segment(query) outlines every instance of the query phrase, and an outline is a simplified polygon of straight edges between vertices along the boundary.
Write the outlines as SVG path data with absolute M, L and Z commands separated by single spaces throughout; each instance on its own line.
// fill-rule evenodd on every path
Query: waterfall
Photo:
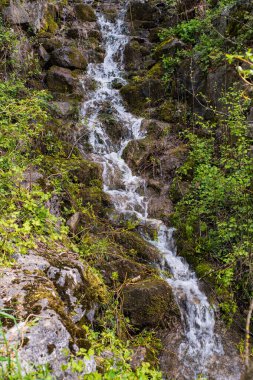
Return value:
M 145 181 L 141 178 L 134 175 L 122 157 L 123 150 L 131 140 L 144 138 L 144 134 L 141 130 L 142 119 L 136 117 L 125 109 L 119 92 L 113 85 L 116 81 L 125 84 L 123 61 L 124 48 L 129 39 L 127 28 L 125 21 L 126 7 L 117 3 L 119 7 L 118 18 L 114 21 L 110 21 L 98 10 L 97 14 L 98 22 L 102 35 L 106 54 L 103 63 L 91 63 L 88 67 L 88 75 L 96 82 L 97 87 L 93 92 L 90 99 L 83 104 L 82 113 L 85 126 L 89 131 L 89 142 L 93 149 L 92 158 L 103 166 L 104 191 L 109 194 L 117 213 L 129 215 L 135 217 L 144 224 L 155 225 L 158 232 L 158 240 L 147 240 L 161 252 L 162 269 L 168 267 L 172 274 L 172 278 L 164 278 L 172 287 L 180 309 L 185 331 L 185 338 L 180 347 L 179 354 L 185 366 L 190 367 L 196 378 L 200 374 L 204 374 L 208 359 L 215 354 L 222 355 L 223 351 L 219 336 L 215 335 L 214 328 L 215 324 L 214 311 L 207 298 L 200 289 L 195 273 L 190 269 L 188 264 L 182 258 L 177 255 L 175 243 L 173 239 L 173 228 L 168 228 L 162 221 L 149 218 L 147 211 L 148 200 L 145 196 Z M 111 113 L 116 121 L 122 126 L 123 134 L 121 141 L 113 141 L 103 124 L 101 114 L 105 106 L 110 108 Z

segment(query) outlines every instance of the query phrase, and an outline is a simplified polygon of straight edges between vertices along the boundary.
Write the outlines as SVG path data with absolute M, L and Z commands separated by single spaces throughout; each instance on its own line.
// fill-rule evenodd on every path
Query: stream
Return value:
M 150 226 L 157 230 L 157 240 L 152 240 L 147 236 L 143 236 L 147 240 L 161 252 L 161 270 L 168 269 L 173 276 L 165 279 L 171 286 L 179 306 L 184 327 L 185 336 L 179 348 L 179 355 L 185 367 L 190 369 L 196 379 L 200 374 L 205 374 L 209 359 L 214 356 L 221 357 L 224 353 L 220 336 L 215 333 L 215 313 L 206 296 L 201 290 L 196 276 L 184 259 L 177 255 L 176 247 L 173 237 L 174 229 L 166 226 L 162 221 L 150 218 L 147 211 L 149 201 L 145 195 L 145 180 L 133 174 L 131 170 L 122 157 L 124 149 L 131 140 L 144 138 L 145 133 L 141 130 L 142 119 L 134 116 L 125 109 L 119 91 L 113 87 L 115 82 L 125 84 L 123 58 L 124 48 L 129 38 L 125 17 L 127 9 L 127 4 L 121 6 L 119 2 L 115 2 L 119 10 L 117 19 L 113 21 L 108 20 L 98 9 L 97 14 L 99 26 L 102 34 L 105 51 L 105 57 L 103 63 L 91 63 L 88 67 L 88 76 L 96 82 L 97 87 L 91 94 L 90 99 L 83 104 L 82 115 L 85 126 L 89 131 L 89 142 L 93 150 L 91 155 L 93 160 L 103 166 L 104 191 L 110 196 L 116 212 L 139 220 L 141 224 Z M 104 125 L 101 116 L 105 108 L 110 110 L 110 114 L 117 120 L 123 131 L 124 138 L 116 142 L 111 138 Z M 214 379 L 226 379 L 221 376 Z M 179 370 L 184 374 L 184 368 Z M 232 376 L 231 379 L 239 379 Z

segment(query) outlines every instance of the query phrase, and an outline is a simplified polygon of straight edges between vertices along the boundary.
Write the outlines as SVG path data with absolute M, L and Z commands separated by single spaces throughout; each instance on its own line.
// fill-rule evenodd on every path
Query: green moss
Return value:
M 149 71 L 148 70 L 147 77 L 160 78 L 163 76 L 164 72 L 163 67 L 161 62 L 157 62 Z
M 58 25 L 54 19 L 54 18 L 50 12 L 46 13 L 43 22 L 43 28 L 41 30 L 42 34 L 44 32 L 48 32 L 54 34 L 55 34 L 58 29 Z
M 27 314 L 37 314 L 41 312 L 42 307 L 40 303 L 43 300 L 47 300 L 48 304 L 48 307 L 55 311 L 58 316 L 59 314 L 61 321 L 68 331 L 74 343 L 78 344 L 80 348 L 81 347 L 89 348 L 89 344 L 87 340 L 85 331 L 73 323 L 69 315 L 67 315 L 65 310 L 65 306 L 61 299 L 54 294 L 56 293 L 52 287 L 51 282 L 46 279 L 42 282 L 38 282 L 35 288 L 34 284 L 29 285 L 24 288 L 27 292 L 25 299 L 26 310 Z

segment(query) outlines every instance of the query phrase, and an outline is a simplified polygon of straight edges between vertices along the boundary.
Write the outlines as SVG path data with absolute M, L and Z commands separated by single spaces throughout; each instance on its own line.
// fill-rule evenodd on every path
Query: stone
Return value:
M 174 298 L 171 286 L 166 281 L 157 278 L 140 281 L 126 286 L 123 291 L 123 311 L 126 316 L 129 317 L 132 325 L 137 328 L 142 329 L 146 327 L 150 328 L 165 327 L 169 329 L 174 322 L 180 320 L 180 313 L 176 302 Z
M 23 188 L 28 189 L 30 189 L 37 183 L 41 180 L 43 180 L 43 174 L 38 171 L 35 167 L 30 167 L 30 168 L 26 170 L 23 174 L 23 179 L 20 184 Z
M 140 346 L 135 348 L 134 349 L 134 350 L 131 361 L 131 368 L 135 371 L 138 367 L 142 367 L 141 366 L 144 361 L 147 361 L 148 351 L 149 350 L 145 347 Z
M 118 276 L 117 280 L 121 283 L 125 282 L 124 281 L 133 279 L 139 276 L 142 279 L 146 278 L 154 269 L 147 266 L 139 263 L 133 259 L 127 258 L 117 254 L 111 254 L 106 260 L 106 258 L 101 262 L 96 263 L 95 265 L 102 275 L 105 280 L 106 284 L 113 285 L 112 276 L 113 273 L 116 272 Z
M 124 100 L 127 104 L 132 112 L 139 114 L 145 110 L 145 108 L 151 107 L 155 107 L 164 100 L 165 93 L 165 89 L 161 79 L 153 78 L 147 78 L 137 83 L 131 83 L 124 86 L 119 90 Z
M 161 259 L 161 255 L 159 251 L 154 247 L 143 239 L 136 233 L 131 231 L 125 231 L 120 234 L 115 234 L 115 239 L 118 243 L 123 245 L 129 252 L 134 251 L 134 257 L 136 261 L 138 261 L 146 263 L 160 263 Z
M 16 325 L 6 323 L 6 336 L 8 340 L 8 346 L 16 354 L 17 346 L 19 359 L 22 364 L 22 369 L 25 374 L 31 370 L 33 365 L 49 365 L 52 370 L 52 375 L 59 379 L 73 380 L 78 378 L 67 369 L 62 369 L 62 365 L 66 364 L 69 358 L 64 351 L 75 354 L 81 347 L 89 348 L 89 343 L 86 339 L 86 333 L 77 323 L 81 321 L 93 322 L 94 314 L 101 295 L 106 293 L 106 289 L 102 282 L 89 268 L 87 263 L 80 262 L 78 255 L 57 244 L 57 249 L 49 248 L 39 242 L 36 250 L 30 250 L 25 256 L 18 253 L 13 255 L 14 262 L 12 268 L 0 268 L 0 309 L 8 308 L 18 321 Z M 86 373 L 96 370 L 95 360 L 92 356 L 86 365 Z M 0 349 L 4 350 L 3 344 L 0 342 Z
M 74 75 L 72 71 L 66 68 L 56 66 L 52 66 L 49 70 L 46 77 L 46 82 L 48 86 L 49 89 L 54 92 L 65 93 L 74 93 L 78 88 L 79 82 L 78 78 Z
M 81 3 L 75 5 L 75 13 L 77 18 L 82 21 L 89 22 L 95 22 L 96 20 L 96 15 L 94 10 L 90 5 Z
M 79 224 L 81 217 L 81 213 L 79 212 L 74 213 L 69 219 L 68 218 L 67 224 L 72 232 L 75 233 Z
M 83 70 L 86 69 L 87 65 L 88 64 L 86 59 L 82 53 L 77 48 L 73 47 L 69 47 L 65 46 L 60 48 L 53 51 L 51 57 L 51 64 L 62 67 L 70 69 L 79 69 Z
M 16 3 L 16 4 L 12 2 L 10 6 L 4 9 L 3 12 L 4 18 L 8 20 L 11 24 L 29 24 L 31 20 L 31 17 L 28 12 L 26 8 L 20 3 L 21 4 Z
M 41 59 L 44 64 L 48 62 L 50 58 L 50 56 L 47 52 L 45 48 L 41 45 L 40 44 L 38 51 L 38 53 Z
M 155 57 L 157 58 L 161 58 L 165 55 L 167 55 L 174 56 L 177 51 L 182 49 L 185 48 L 185 44 L 183 42 L 176 38 L 169 38 L 169 39 L 164 41 L 159 45 L 157 47 L 155 51 Z
M 50 104 L 52 114 L 57 117 L 64 119 L 66 119 L 70 117 L 75 118 L 73 119 L 77 118 L 79 111 L 79 104 L 78 102 L 69 100 L 70 101 L 52 101 Z

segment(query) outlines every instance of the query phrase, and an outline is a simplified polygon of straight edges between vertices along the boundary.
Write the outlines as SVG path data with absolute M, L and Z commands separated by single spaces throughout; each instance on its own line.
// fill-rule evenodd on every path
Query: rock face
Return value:
M 23 321 L 9 330 L 7 334 L 10 344 L 19 346 L 19 358 L 25 371 L 31 369 L 31 364 L 50 364 L 57 379 L 75 379 L 75 375 L 62 371 L 62 365 L 68 360 L 62 349 L 67 349 L 74 354 L 81 347 L 89 347 L 84 331 L 76 323 L 84 319 L 92 320 L 95 311 L 96 301 L 93 293 L 88 294 L 94 284 L 92 277 L 78 260 L 78 256 L 70 252 L 64 253 L 49 251 L 40 245 L 40 249 L 24 256 L 19 254 L 15 256 L 16 261 L 15 268 L 1 270 L 0 286 L 1 308 L 15 308 L 15 317 Z M 93 371 L 96 363 L 92 361 L 87 364 Z M 32 324 L 28 323 L 36 317 L 38 322 Z M 98 281 L 98 298 L 101 289 Z M 38 357 L 38 346 L 41 354 Z
M 160 279 L 150 279 L 138 282 L 135 284 L 131 284 L 126 287 L 123 292 L 123 308 L 124 314 L 130 318 L 131 323 L 134 327 L 141 328 L 147 327 L 154 328 L 161 326 L 163 327 L 168 326 L 172 327 L 174 323 L 180 319 L 180 315 L 177 304 L 175 302 L 171 287 L 164 281 Z

